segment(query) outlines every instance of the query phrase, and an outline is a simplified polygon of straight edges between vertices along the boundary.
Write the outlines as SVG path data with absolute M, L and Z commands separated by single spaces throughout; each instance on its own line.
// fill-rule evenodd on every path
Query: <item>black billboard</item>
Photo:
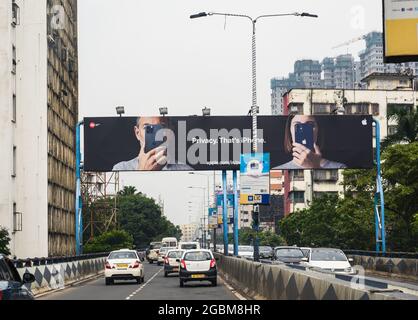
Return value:
M 84 118 L 84 170 L 98 172 L 123 171 L 173 171 L 240 170 L 240 154 L 252 152 L 252 118 L 248 116 L 239 116 L 207 117 L 193 116 L 189 117 L 140 117 Z M 258 116 L 258 153 L 270 153 L 272 169 L 288 170 L 299 169 L 318 169 L 373 168 L 372 116 L 313 116 L 293 115 L 291 116 Z

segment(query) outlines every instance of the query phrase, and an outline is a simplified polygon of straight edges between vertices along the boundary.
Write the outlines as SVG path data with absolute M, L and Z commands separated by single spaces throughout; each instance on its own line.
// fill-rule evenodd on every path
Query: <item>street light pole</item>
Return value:
M 213 16 L 236 17 L 249 19 L 252 24 L 252 102 L 251 106 L 252 126 L 252 135 L 253 139 L 252 144 L 252 149 L 253 153 L 258 153 L 258 121 L 257 116 L 259 112 L 257 97 L 257 75 L 256 30 L 256 23 L 261 19 L 275 17 L 294 16 L 305 17 L 318 18 L 318 15 L 311 14 L 306 12 L 302 13 L 297 12 L 293 13 L 276 14 L 262 15 L 256 18 L 255 19 L 247 15 L 228 13 L 207 12 L 203 12 L 189 16 L 190 19 L 203 18 L 201 17 Z M 253 213 L 253 217 L 256 217 L 254 229 L 256 233 L 256 237 L 254 243 L 254 260 L 259 262 L 258 233 L 258 213 L 259 211 L 258 206 L 254 206 Z

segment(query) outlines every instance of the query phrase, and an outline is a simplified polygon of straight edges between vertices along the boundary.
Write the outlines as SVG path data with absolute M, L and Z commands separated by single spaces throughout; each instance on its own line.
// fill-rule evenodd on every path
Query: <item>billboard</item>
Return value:
M 264 153 L 265 154 L 259 153 L 255 154 L 243 154 L 241 157 L 240 180 L 240 205 L 253 205 L 258 204 L 267 205 L 269 204 L 270 190 L 270 154 Z
M 246 116 L 204 117 L 193 116 L 189 117 L 130 117 L 84 118 L 84 170 L 94 172 L 127 171 L 185 171 L 240 170 L 241 154 L 251 153 L 252 141 L 252 117 Z M 318 169 L 373 168 L 372 116 L 314 116 L 292 115 L 290 116 L 258 116 L 258 152 L 270 154 L 271 169 L 287 170 L 300 169 Z
M 397 63 L 411 61 L 418 61 L 418 0 L 383 0 L 384 32 L 385 44 L 384 42 L 385 54 L 385 63 Z

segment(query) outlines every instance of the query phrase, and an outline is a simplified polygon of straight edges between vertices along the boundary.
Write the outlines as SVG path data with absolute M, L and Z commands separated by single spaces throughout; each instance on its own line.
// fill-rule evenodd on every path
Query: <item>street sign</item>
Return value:
M 241 157 L 241 174 L 240 181 L 241 186 L 240 205 L 268 205 L 270 196 L 270 155 L 267 153 L 259 153 L 255 154 L 243 154 Z

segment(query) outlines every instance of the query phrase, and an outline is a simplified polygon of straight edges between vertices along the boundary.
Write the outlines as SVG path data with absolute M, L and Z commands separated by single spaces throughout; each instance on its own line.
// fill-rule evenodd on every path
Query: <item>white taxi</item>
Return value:
M 114 284 L 114 280 L 136 280 L 138 284 L 144 282 L 144 268 L 140 258 L 137 252 L 133 250 L 125 249 L 120 250 L 111 252 L 107 258 L 105 264 L 105 281 L 106 285 Z

